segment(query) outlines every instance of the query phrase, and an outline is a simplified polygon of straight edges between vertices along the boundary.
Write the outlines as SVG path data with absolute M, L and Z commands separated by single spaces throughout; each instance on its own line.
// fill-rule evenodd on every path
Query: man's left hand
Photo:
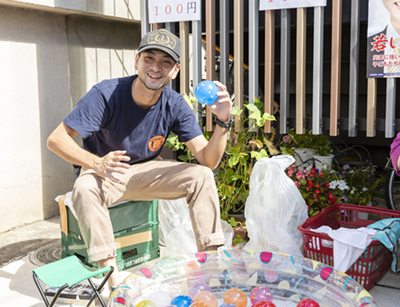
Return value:
M 217 93 L 218 97 L 218 98 L 216 102 L 210 105 L 210 108 L 213 113 L 223 122 L 229 122 L 230 120 L 232 109 L 232 102 L 230 98 L 229 92 L 227 90 L 226 86 L 221 83 L 217 81 L 213 81 L 218 87 L 221 90 Z

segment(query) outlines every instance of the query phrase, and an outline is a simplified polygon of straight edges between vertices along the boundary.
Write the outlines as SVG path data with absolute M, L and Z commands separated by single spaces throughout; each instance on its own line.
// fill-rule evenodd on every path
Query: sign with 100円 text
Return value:
M 289 9 L 293 8 L 312 7 L 326 6 L 326 0 L 260 0 L 259 5 L 259 11 L 268 10 Z
M 199 0 L 148 0 L 149 23 L 159 23 L 185 21 L 201 20 L 201 1 Z

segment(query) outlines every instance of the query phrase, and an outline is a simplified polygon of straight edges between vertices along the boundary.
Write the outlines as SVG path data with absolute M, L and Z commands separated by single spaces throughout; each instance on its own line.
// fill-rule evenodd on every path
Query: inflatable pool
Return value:
M 339 307 L 349 306 L 366 307 L 378 306 L 372 297 L 362 286 L 349 276 L 326 265 L 310 259 L 279 253 L 273 253 L 265 251 L 225 250 L 226 251 L 199 253 L 176 257 L 165 257 L 135 271 L 123 281 L 117 289 L 111 293 L 108 305 L 110 307 L 134 306 L 162 307 L 170 305 L 172 300 L 180 296 L 188 296 L 193 299 L 199 291 L 210 291 L 217 300 L 219 306 L 227 302 L 224 297 L 229 290 L 233 289 L 246 293 L 247 299 L 243 306 L 252 306 L 254 302 L 252 295 L 261 288 L 269 290 L 267 300 L 272 301 L 275 306 L 296 307 L 300 301 L 307 299 L 315 300 L 320 306 Z

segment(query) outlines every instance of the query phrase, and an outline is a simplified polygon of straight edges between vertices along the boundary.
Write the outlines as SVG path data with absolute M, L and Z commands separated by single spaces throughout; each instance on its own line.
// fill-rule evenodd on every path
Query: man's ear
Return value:
M 179 72 L 181 65 L 179 64 L 177 65 L 176 65 L 174 74 L 173 75 L 171 79 L 174 80 L 177 76 Z
M 135 57 L 135 69 L 137 72 L 138 68 L 138 63 L 139 57 L 139 53 L 137 53 Z

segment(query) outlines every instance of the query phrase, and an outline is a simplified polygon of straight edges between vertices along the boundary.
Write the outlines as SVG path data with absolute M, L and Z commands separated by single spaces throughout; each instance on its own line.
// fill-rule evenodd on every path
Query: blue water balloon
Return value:
M 178 307 L 189 307 L 193 302 L 192 298 L 186 295 L 181 295 L 171 299 L 173 300 L 169 303 L 172 305 L 174 305 Z
M 206 105 L 210 105 L 214 103 L 218 98 L 217 94 L 219 91 L 219 89 L 215 83 L 211 81 L 203 81 L 198 84 L 198 85 L 195 90 L 195 96 L 197 100 L 201 103 Z

